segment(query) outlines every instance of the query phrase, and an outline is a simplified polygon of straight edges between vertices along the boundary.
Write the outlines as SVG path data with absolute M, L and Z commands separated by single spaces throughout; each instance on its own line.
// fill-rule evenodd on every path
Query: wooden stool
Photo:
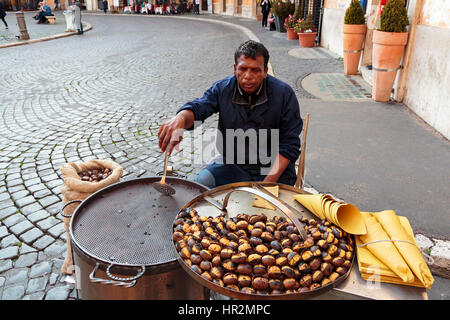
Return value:
M 55 20 L 56 20 L 55 16 L 46 16 L 46 18 L 49 24 L 55 24 Z

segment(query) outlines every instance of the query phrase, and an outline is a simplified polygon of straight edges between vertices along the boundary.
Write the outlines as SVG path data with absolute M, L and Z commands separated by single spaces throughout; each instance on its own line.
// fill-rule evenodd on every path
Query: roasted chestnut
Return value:
M 237 264 L 239 264 L 246 263 L 248 258 L 247 259 L 247 255 L 243 252 L 238 252 L 240 253 L 233 254 L 231 257 L 231 261 Z
M 214 267 L 215 266 L 219 266 L 221 263 L 222 262 L 220 257 L 221 256 L 217 255 L 213 257 L 211 261 Z
M 234 253 L 235 252 L 231 249 L 229 248 L 226 248 L 222 249 L 220 253 L 220 257 L 223 259 L 227 259 L 231 258 L 231 257 Z
M 289 266 L 283 266 L 281 269 L 282 274 L 286 276 L 288 278 L 295 278 L 296 276 L 295 270 Z
M 295 289 L 299 286 L 297 281 L 293 278 L 287 278 L 283 280 L 283 286 L 287 289 Z
M 325 263 L 327 262 L 323 263 L 322 262 L 320 269 L 324 275 L 326 277 L 327 277 L 331 274 L 333 270 L 333 266 L 329 263 Z
M 257 289 L 258 290 L 263 290 L 267 289 L 268 285 L 269 284 L 268 279 L 261 277 L 254 277 L 252 284 L 253 288 Z
M 224 269 L 222 267 L 218 266 L 214 266 L 210 271 L 211 276 L 215 279 L 221 279 L 224 273 Z
M 248 222 L 245 220 L 241 220 L 239 221 L 238 221 L 236 225 L 237 229 L 243 230 L 247 229 L 248 225 Z
M 264 264 L 266 266 L 270 266 L 275 264 L 276 262 L 276 258 L 271 255 L 264 255 L 261 259 L 262 264 Z
M 251 274 L 253 270 L 251 266 L 247 263 L 243 263 L 245 264 L 239 264 L 236 269 L 236 272 L 240 274 L 245 274 L 249 275 Z
M 209 273 L 209 272 L 206 271 L 202 273 L 201 276 L 207 280 L 210 281 L 214 280 L 213 279 Z
M 235 271 L 237 266 L 232 260 L 228 259 L 224 261 L 223 260 L 222 266 L 225 270 L 230 271 Z
M 226 285 L 225 287 L 231 290 L 235 291 L 239 291 L 239 287 L 238 286 L 233 284 L 228 284 L 230 285 Z
M 255 227 L 255 228 L 252 229 L 251 234 L 252 237 L 260 237 L 262 235 L 263 231 L 264 230 Z
M 256 246 L 255 250 L 258 254 L 262 255 L 266 254 L 269 250 L 266 245 L 261 244 Z
M 196 273 L 200 275 L 202 274 L 202 270 L 196 265 L 195 264 L 190 267 L 191 269 L 192 270 Z
M 277 241 L 272 241 L 270 242 L 270 246 L 273 250 L 274 249 L 278 251 L 281 251 L 282 249 L 282 248 L 281 244 Z
M 312 270 L 311 269 L 308 263 L 301 263 L 298 268 L 298 270 L 302 273 L 308 273 Z
M 235 284 L 237 282 L 238 278 L 238 276 L 236 274 L 232 273 L 227 273 L 223 276 L 223 280 L 224 284 L 228 285 L 231 284 Z
M 277 266 L 269 266 L 267 270 L 268 276 L 271 278 L 280 278 L 282 276 L 281 269 Z
M 311 285 L 313 281 L 312 279 L 312 275 L 311 274 L 307 274 L 301 278 L 300 281 L 300 285 L 303 287 L 310 287 L 310 285 Z
M 203 248 L 208 248 L 211 244 L 210 240 L 208 238 L 204 238 L 201 240 L 201 244 Z
M 334 266 L 338 267 L 343 265 L 345 261 L 345 260 L 339 257 L 334 258 L 331 262 Z
M 193 263 L 199 265 L 202 260 L 201 256 L 196 254 L 192 254 L 190 258 Z
M 284 288 L 282 281 L 278 279 L 269 279 L 269 287 L 273 290 L 283 290 Z
M 239 275 L 238 279 L 237 280 L 239 286 L 245 287 L 250 286 L 252 282 L 250 276 L 246 275 Z
M 336 272 L 333 272 L 329 277 L 329 278 L 331 281 L 335 281 L 340 275 Z
M 348 271 L 345 267 L 339 266 L 341 267 L 337 267 L 335 271 L 336 271 L 338 274 L 343 275 Z
M 210 251 L 213 255 L 216 254 L 220 253 L 222 249 L 222 247 L 218 244 L 212 243 L 214 244 L 212 244 L 208 247 L 208 251 Z
M 184 247 L 180 252 L 181 257 L 185 259 L 189 259 L 191 257 L 191 253 L 188 247 Z
M 266 267 L 264 265 L 260 264 L 253 266 L 253 273 L 257 275 L 264 275 L 267 271 Z
M 265 231 L 261 234 L 260 238 L 264 241 L 268 243 L 271 243 L 269 242 L 273 241 L 273 237 L 272 233 L 268 232 L 269 231 Z M 266 228 L 267 230 L 267 227 Z
M 249 287 L 243 287 L 241 290 L 242 293 L 249 294 L 255 294 L 255 290 L 253 288 Z
M 321 264 L 321 260 L 318 258 L 316 258 L 312 260 L 309 264 L 309 265 L 311 269 L 312 270 L 316 270 L 320 268 Z
M 281 267 L 282 266 L 287 265 L 288 262 L 287 257 L 281 256 L 277 258 L 276 259 L 276 265 Z
M 307 262 L 311 260 L 314 256 L 312 252 L 310 250 L 306 250 L 302 253 L 301 257 L 303 261 Z
M 257 264 L 261 262 L 261 255 L 257 254 L 250 254 L 248 257 L 248 262 L 253 265 Z
M 317 270 L 313 272 L 312 276 L 313 282 L 320 282 L 323 278 L 323 273 L 319 270 Z
M 200 262 L 200 265 L 199 265 L 202 270 L 209 271 L 212 267 L 212 263 L 209 261 L 204 260 Z
M 316 289 L 321 287 L 322 286 L 318 283 L 313 283 L 310 287 L 309 289 L 312 290 Z
M 297 252 L 292 252 L 287 255 L 287 257 L 289 266 L 294 267 L 296 267 L 302 258 Z
M 252 250 L 252 248 L 250 244 L 248 243 L 243 243 L 245 244 L 241 244 L 238 248 L 238 251 L 243 252 L 248 252 Z

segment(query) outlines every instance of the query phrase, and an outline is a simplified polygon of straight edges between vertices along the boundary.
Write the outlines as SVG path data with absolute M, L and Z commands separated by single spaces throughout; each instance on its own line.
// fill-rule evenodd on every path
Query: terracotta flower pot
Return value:
M 367 28 L 365 24 L 355 25 L 348 24 L 344 24 L 343 29 L 343 42 L 344 70 L 345 75 L 354 75 L 357 73 L 361 54 L 363 44 Z
M 298 36 L 296 31 L 295 28 L 287 28 L 287 39 L 290 40 L 294 40 L 298 39 Z
M 373 51 L 372 55 L 373 77 L 372 98 L 376 101 L 385 102 L 389 101 L 390 96 L 397 72 L 408 38 L 408 32 L 403 33 L 385 32 L 374 30 L 373 37 Z
M 302 33 L 298 33 L 300 47 L 314 47 L 315 43 L 315 38 L 317 34 L 317 32 L 306 32 Z

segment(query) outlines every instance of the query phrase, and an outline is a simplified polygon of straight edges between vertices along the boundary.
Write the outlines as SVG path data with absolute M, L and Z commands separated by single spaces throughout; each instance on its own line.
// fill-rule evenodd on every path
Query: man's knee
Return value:
M 203 169 L 202 169 L 196 178 L 195 181 L 209 188 L 214 188 L 216 187 L 216 183 L 214 175 L 207 169 L 205 168 Z

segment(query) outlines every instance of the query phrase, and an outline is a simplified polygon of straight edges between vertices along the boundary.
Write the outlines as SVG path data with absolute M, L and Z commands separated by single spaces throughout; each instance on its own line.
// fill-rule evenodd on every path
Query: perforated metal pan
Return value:
M 250 215 L 263 213 L 269 218 L 276 216 L 282 216 L 288 218 L 279 207 L 283 207 L 277 199 L 271 198 L 257 190 L 254 182 L 239 182 L 218 187 L 205 192 L 188 202 L 181 210 L 185 210 L 188 208 L 194 209 L 201 215 L 215 217 L 225 213 L 218 208 L 226 203 L 226 213 L 229 217 L 233 217 L 240 213 L 244 213 Z M 207 280 L 192 270 L 186 263 L 177 251 L 174 244 L 173 249 L 178 261 L 183 269 L 200 284 L 218 293 L 232 298 L 244 300 L 286 300 L 293 299 L 295 300 L 311 298 L 321 294 L 337 286 L 347 279 L 352 270 L 356 254 L 353 255 L 352 264 L 348 271 L 335 281 L 311 291 L 296 293 L 263 295 L 265 294 L 248 294 L 232 290 L 221 286 Z M 279 198 L 295 210 L 294 214 L 299 218 L 303 216 L 309 219 L 313 218 L 317 220 L 319 219 L 293 199 L 295 194 L 307 194 L 307 192 L 288 185 L 268 183 L 261 182 L 260 184 L 264 186 L 279 185 Z M 275 210 L 271 210 L 252 207 L 253 197 L 249 192 L 259 196 L 267 200 L 278 208 Z M 215 201 L 215 206 L 210 203 Z

